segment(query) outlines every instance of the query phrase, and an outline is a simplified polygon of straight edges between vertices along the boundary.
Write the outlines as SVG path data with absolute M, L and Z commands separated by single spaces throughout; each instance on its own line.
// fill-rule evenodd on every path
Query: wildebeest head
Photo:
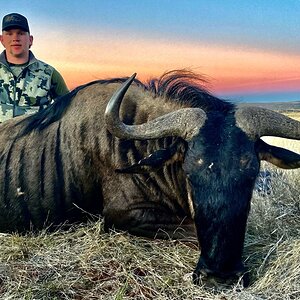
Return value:
M 258 174 L 261 160 L 266 160 L 282 168 L 300 168 L 300 155 L 284 149 L 268 145 L 259 138 L 263 135 L 276 136 L 296 139 L 300 139 L 300 123 L 278 113 L 266 109 L 250 107 L 234 108 L 224 112 L 211 110 L 207 112 L 199 108 L 183 108 L 139 125 L 126 125 L 119 119 L 119 111 L 122 100 L 128 88 L 134 79 L 133 74 L 112 97 L 107 107 L 105 117 L 108 130 L 114 135 L 120 138 L 145 140 L 173 136 L 179 137 L 186 141 L 184 150 L 182 167 L 186 175 L 186 184 L 191 202 L 191 208 L 194 218 L 201 250 L 199 261 L 193 275 L 195 282 L 199 282 L 200 278 L 216 277 L 223 279 L 229 279 L 241 276 L 245 271 L 242 261 L 242 254 L 247 220 L 253 188 Z M 177 154 L 174 147 L 172 151 L 158 152 L 143 160 L 139 164 L 132 167 L 134 171 L 146 166 L 150 167 L 158 163 L 162 164 Z

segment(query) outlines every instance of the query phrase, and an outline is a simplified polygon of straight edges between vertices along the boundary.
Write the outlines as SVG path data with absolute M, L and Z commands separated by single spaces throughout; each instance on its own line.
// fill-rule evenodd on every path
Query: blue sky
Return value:
M 53 23 L 62 25 L 70 24 L 76 28 L 100 27 L 104 30 L 121 29 L 139 34 L 144 34 L 156 37 L 161 35 L 190 40 L 198 39 L 210 43 L 221 43 L 242 46 L 250 46 L 266 49 L 282 50 L 297 53 L 299 52 L 300 42 L 299 34 L 300 30 L 299 14 L 300 10 L 300 0 L 253 0 L 249 1 L 217 0 L 204 1 L 200 0 L 123 0 L 87 0 L 83 1 L 75 0 L 26 0 L 24 1 L 5 1 L 5 5 L 2 5 L 2 12 L 21 11 L 29 15 L 45 20 L 45 23 Z
M 1 16 L 11 12 L 19 12 L 28 17 L 35 40 L 33 51 L 45 60 L 56 63 L 70 81 L 74 80 L 69 76 L 71 59 L 87 61 L 94 58 L 101 69 L 101 62 L 108 65 L 109 61 L 101 61 L 101 52 L 111 51 L 104 46 L 98 47 L 99 41 L 115 46 L 118 40 L 121 56 L 124 47 L 130 44 L 137 47 L 134 41 L 140 41 L 141 49 L 146 51 L 153 45 L 153 41 L 158 41 L 156 48 L 149 50 L 153 57 L 153 64 L 158 63 L 154 69 L 149 68 L 147 58 L 137 57 L 141 62 L 145 58 L 144 66 L 152 76 L 160 67 L 162 74 L 169 67 L 176 67 L 176 60 L 181 62 L 180 67 L 185 63 L 186 67 L 201 68 L 201 72 L 215 79 L 216 93 L 242 101 L 265 101 L 300 100 L 300 64 L 300 0 L 254 0 L 250 1 L 216 0 L 205 1 L 199 0 L 118 0 L 87 0 L 83 1 L 69 0 L 35 0 L 5 1 L 1 0 Z M 231 82 L 239 80 L 237 71 L 244 77 L 250 67 L 252 74 L 247 88 L 240 89 Z M 167 64 L 158 61 L 161 51 L 170 51 L 171 47 L 175 62 Z M 110 69 L 114 75 L 117 69 L 121 72 L 130 69 L 114 61 L 115 56 L 110 60 L 115 69 Z M 70 53 L 70 42 L 74 48 L 77 42 L 83 47 L 82 56 Z M 241 57 L 250 57 L 253 52 L 253 65 L 240 66 Z M 257 81 L 272 83 L 267 87 L 259 87 L 253 84 L 255 69 L 257 73 Z M 196 51 L 199 47 L 202 52 L 198 59 L 188 60 L 190 51 Z M 53 45 L 53 41 L 58 44 L 57 52 L 43 50 L 42 45 Z M 260 59 L 255 67 L 255 56 L 262 53 L 269 64 L 262 68 L 264 59 Z M 129 60 L 138 73 L 146 78 L 146 71 L 139 65 L 135 65 Z M 214 63 L 212 50 L 219 49 L 220 56 Z M 176 47 L 180 48 L 184 44 L 189 46 L 178 52 L 176 59 Z M 289 67 L 284 68 L 281 64 L 282 60 L 287 60 Z M 98 45 L 86 51 L 87 43 Z M 209 59 L 206 63 L 204 52 L 206 46 Z M 234 51 L 237 51 L 237 63 L 240 67 L 234 65 L 235 60 Z M 246 87 L 247 77 L 242 79 L 242 84 Z M 124 60 L 128 59 L 128 52 L 124 51 Z M 224 70 L 229 74 L 225 79 Z M 230 74 L 236 74 L 230 80 Z M 159 41 L 162 45 L 162 49 L 159 48 Z M 280 86 L 274 83 L 281 81 Z M 224 66 L 221 66 L 223 56 Z

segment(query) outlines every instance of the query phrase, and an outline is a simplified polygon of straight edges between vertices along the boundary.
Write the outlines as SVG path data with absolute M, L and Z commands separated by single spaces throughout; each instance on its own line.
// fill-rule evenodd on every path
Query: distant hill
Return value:
M 290 102 L 277 102 L 259 103 L 240 103 L 236 105 L 241 106 L 254 106 L 261 107 L 273 110 L 284 112 L 290 112 L 299 111 L 300 113 L 300 101 L 294 101 Z

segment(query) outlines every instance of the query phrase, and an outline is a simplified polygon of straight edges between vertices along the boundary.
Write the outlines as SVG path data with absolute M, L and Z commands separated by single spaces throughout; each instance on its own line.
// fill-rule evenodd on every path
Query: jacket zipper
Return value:
M 13 92 L 13 119 L 16 115 L 16 111 L 15 113 L 16 109 L 16 83 L 17 79 L 13 74 L 14 79 Z

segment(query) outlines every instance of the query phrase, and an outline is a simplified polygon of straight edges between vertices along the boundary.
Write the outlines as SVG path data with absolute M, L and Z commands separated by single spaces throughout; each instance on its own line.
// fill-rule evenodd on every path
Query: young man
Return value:
M 66 94 L 68 90 L 64 80 L 57 70 L 51 66 L 41 61 L 36 59 L 32 52 L 29 50 L 33 42 L 33 37 L 30 33 L 27 19 L 21 15 L 16 13 L 12 13 L 4 16 L 2 23 L 2 35 L 0 35 L 1 42 L 5 49 L 0 55 L 0 122 L 1 122 L 20 115 L 34 113 L 48 105 L 55 100 L 58 96 Z

